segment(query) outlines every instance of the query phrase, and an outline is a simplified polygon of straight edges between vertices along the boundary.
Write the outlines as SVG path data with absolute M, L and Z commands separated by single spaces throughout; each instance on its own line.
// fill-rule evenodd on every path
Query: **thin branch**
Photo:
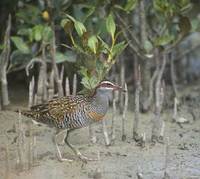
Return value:
M 147 26 L 146 19 L 145 8 L 145 4 L 144 0 L 141 0 L 139 3 L 139 12 L 140 26 L 139 25 L 140 29 L 140 41 L 142 43 L 140 43 L 143 50 L 146 41 L 147 39 L 147 33 L 146 24 Z
M 128 105 L 128 90 L 126 82 L 125 84 L 125 88 L 124 88 L 126 91 L 125 96 L 124 100 L 125 99 L 124 103 L 124 107 L 122 115 L 122 141 L 125 141 L 126 139 L 125 126 L 125 122 L 126 116 Z
M 8 90 L 7 73 L 7 69 L 9 61 L 11 47 L 10 46 L 10 40 L 11 22 L 11 15 L 9 14 L 8 20 L 8 24 L 6 30 L 4 40 L 4 48 L 0 56 L 0 78 L 1 86 L 0 84 L 1 89 L 2 101 L 2 105 L 5 106 L 9 104 L 10 103 L 9 99 Z
M 114 96 L 112 105 L 113 105 L 112 119 L 111 130 L 111 140 L 113 144 L 115 140 L 115 132 L 116 128 L 115 130 L 116 125 L 115 127 L 116 123 L 115 125 L 116 117 L 116 112 L 117 114 L 116 105 L 117 100 L 116 97 L 117 95 L 115 91 L 113 95 Z
M 0 64 L 2 68 L 2 65 L 6 66 L 6 68 L 7 68 L 9 60 L 10 52 L 10 39 L 11 23 L 11 15 L 9 14 L 7 27 L 6 30 L 4 38 L 4 48 L 2 53 L 1 54 L 0 59 L 1 57 Z
M 169 161 L 169 149 L 170 145 L 169 144 L 169 138 L 168 136 L 167 141 L 165 145 L 165 157 L 164 172 L 164 178 L 162 179 L 169 179 L 170 178 L 167 170 L 168 169 Z
M 123 26 L 123 28 L 121 25 L 122 28 L 127 30 L 127 31 L 131 36 L 134 41 L 139 48 L 140 48 L 140 44 L 139 39 L 138 40 L 136 33 L 135 35 L 134 31 L 131 31 L 128 24 L 127 23 L 119 14 L 120 13 L 115 13 L 120 22 Z
M 135 80 L 136 80 L 135 98 L 135 111 L 134 116 L 133 131 L 133 137 L 136 141 L 140 138 L 137 137 L 139 137 L 138 133 L 139 119 L 139 113 L 140 113 L 139 109 L 140 105 L 139 106 L 140 102 L 140 98 L 141 84 L 141 79 L 140 66 L 138 66 L 137 70 L 136 68 L 137 72 L 136 71 L 137 75 Z
M 54 96 L 54 89 L 55 91 L 54 86 L 54 72 L 55 71 L 51 70 L 49 78 L 48 92 L 48 100 L 51 100 Z
M 33 106 L 34 102 L 34 95 L 35 81 L 34 76 L 32 76 L 32 78 L 29 84 L 29 98 L 28 107 L 31 108 L 29 107 Z
M 38 100 L 37 98 L 37 103 L 40 104 L 44 102 L 46 99 L 47 101 L 47 94 L 43 93 L 46 91 L 46 79 L 45 81 L 46 77 L 46 63 L 45 66 L 41 66 L 40 69 L 38 80 L 37 91 L 37 96 Z
M 166 48 L 164 50 L 161 54 L 164 54 L 162 55 L 170 53 L 180 42 L 184 39 L 185 35 L 179 35 L 177 39 L 170 45 Z
M 73 79 L 73 89 L 72 94 L 75 95 L 76 95 L 77 89 L 77 74 L 75 72 Z
M 120 85 L 123 86 L 125 85 L 125 61 L 124 60 L 126 59 L 121 59 L 120 66 Z M 120 99 L 119 103 L 120 109 L 120 113 L 122 113 L 124 108 L 124 93 L 122 92 L 120 92 L 120 96 L 119 101 Z M 113 74 L 116 76 L 116 73 Z M 124 56 L 121 57 L 124 58 Z
M 51 45 L 51 54 L 52 64 L 54 72 L 54 75 L 58 90 L 58 96 L 61 97 L 64 95 L 63 91 L 62 82 L 60 78 L 59 79 L 59 74 L 58 67 L 57 67 L 55 55 L 56 55 L 56 47 L 55 32 L 55 27 L 54 22 L 51 22 L 51 26 L 53 33 L 53 35 Z
M 175 97 L 177 97 L 178 93 L 176 83 L 176 78 L 174 64 L 174 57 L 173 59 L 172 54 L 170 54 L 170 70 L 171 74 L 170 72 L 171 76 L 172 86 Z
M 155 58 L 156 64 L 156 68 L 151 78 L 149 85 L 149 95 L 147 99 L 144 103 L 143 107 L 146 112 L 150 107 L 153 100 L 153 96 L 154 86 L 153 88 L 154 84 L 154 83 L 158 75 L 159 71 L 159 59 L 157 58 Z M 154 55 L 157 56 L 157 54 Z M 155 52 L 156 54 L 156 51 Z
M 33 58 L 33 60 L 32 58 L 28 64 L 27 64 L 25 69 L 26 73 L 27 76 L 31 75 L 29 74 L 29 70 L 33 68 L 34 64 L 35 63 L 39 63 L 43 64 L 45 62 L 40 58 Z
M 124 26 L 123 28 L 120 24 L 121 30 L 122 28 L 122 32 L 124 36 L 124 37 L 127 42 L 129 46 L 137 55 L 139 57 L 142 59 L 146 59 L 146 57 L 142 55 L 142 54 L 139 49 L 135 46 L 133 44 L 130 40 L 128 35 L 124 28 Z
M 146 59 L 146 55 L 145 57 L 140 51 L 139 45 L 136 44 L 136 45 L 132 42 L 132 38 L 131 41 L 130 38 L 127 32 L 128 31 L 131 35 L 131 31 L 127 28 L 128 26 L 129 25 L 125 24 L 124 20 L 119 16 L 120 15 L 116 13 L 116 15 L 120 21 L 122 23 L 119 25 L 121 29 L 125 39 L 127 42 L 129 46 L 137 55 L 138 56 L 142 59 Z M 131 37 L 133 38 L 135 37 Z
M 69 79 L 70 78 L 66 77 L 65 84 L 65 95 L 68 96 L 70 95 L 70 90 Z
M 44 62 L 40 68 L 41 73 L 42 77 L 43 88 L 41 89 L 43 90 L 42 94 L 43 94 L 42 98 L 43 102 L 47 101 L 48 99 L 47 88 L 48 84 L 47 79 L 47 70 L 46 55 L 46 44 L 44 43 L 43 42 L 41 46 L 42 54 L 42 58 L 43 62 Z

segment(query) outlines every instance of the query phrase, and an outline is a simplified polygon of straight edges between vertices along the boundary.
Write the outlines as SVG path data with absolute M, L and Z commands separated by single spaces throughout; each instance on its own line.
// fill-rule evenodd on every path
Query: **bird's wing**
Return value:
M 31 111 L 34 115 L 33 117 L 37 118 L 35 119 L 37 120 L 44 123 L 48 123 L 49 120 L 51 120 L 51 122 L 58 123 L 62 122 L 65 118 L 65 117 L 69 117 L 71 116 L 80 108 L 87 102 L 85 97 L 81 96 L 66 96 L 68 97 L 59 98 L 50 100 L 48 103 L 37 105 L 32 107 L 31 110 Z M 47 121 L 45 121 L 46 119 Z

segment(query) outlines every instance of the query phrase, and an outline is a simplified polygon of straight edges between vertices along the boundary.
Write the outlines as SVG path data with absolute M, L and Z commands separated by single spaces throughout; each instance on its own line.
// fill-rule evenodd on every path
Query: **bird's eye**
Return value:
M 102 87 L 113 88 L 114 85 L 111 83 L 107 82 L 103 82 L 99 85 Z
M 105 86 L 107 87 L 111 87 L 109 88 L 113 87 L 113 85 L 109 83 L 106 83 Z

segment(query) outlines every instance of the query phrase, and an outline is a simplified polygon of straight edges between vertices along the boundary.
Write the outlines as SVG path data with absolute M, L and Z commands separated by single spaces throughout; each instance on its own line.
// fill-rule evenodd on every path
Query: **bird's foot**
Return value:
M 57 156 L 59 161 L 62 162 L 67 161 L 68 162 L 72 162 L 73 160 L 74 159 L 63 158 L 60 150 L 57 144 L 56 143 L 57 152 Z
M 60 157 L 58 155 L 58 160 L 61 162 L 67 162 L 65 161 L 70 162 L 74 161 L 75 160 L 71 159 Z
M 98 161 L 98 159 L 96 158 L 89 158 L 85 156 L 79 152 L 77 152 L 78 157 L 85 163 L 87 163 L 87 161 Z
M 163 136 L 157 136 L 153 135 L 151 139 L 151 145 L 153 146 L 157 143 L 164 144 L 165 143 L 164 140 Z
M 57 144 L 60 146 L 64 146 L 66 144 L 64 140 L 63 140 Z

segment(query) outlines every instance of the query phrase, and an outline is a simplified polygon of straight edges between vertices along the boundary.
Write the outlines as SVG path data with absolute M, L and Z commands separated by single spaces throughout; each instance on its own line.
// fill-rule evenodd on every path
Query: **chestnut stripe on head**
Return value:
M 109 81 L 103 81 L 96 87 L 98 88 L 102 87 L 109 88 L 114 88 L 118 85 L 116 85 Z

